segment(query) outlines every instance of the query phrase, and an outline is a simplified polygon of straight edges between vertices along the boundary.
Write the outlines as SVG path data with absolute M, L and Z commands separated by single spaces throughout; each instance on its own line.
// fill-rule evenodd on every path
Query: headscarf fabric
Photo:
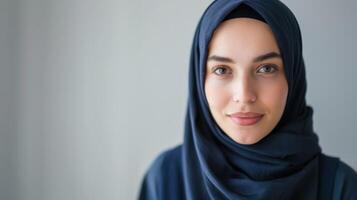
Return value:
M 185 125 L 184 141 L 182 147 L 182 164 L 184 195 L 185 199 L 306 199 L 317 199 L 319 162 L 318 156 L 321 152 L 318 142 L 318 138 L 313 129 L 313 110 L 305 102 L 306 86 L 305 67 L 302 52 L 301 32 L 297 21 L 293 13 L 281 2 L 277 0 L 216 0 L 206 9 L 197 26 L 192 44 L 189 67 L 189 92 Z M 288 83 L 288 96 L 284 112 L 281 119 L 275 128 L 264 138 L 255 144 L 249 145 L 239 144 L 227 136 L 219 127 L 211 115 L 204 90 L 204 85 L 208 45 L 216 28 L 230 15 L 234 16 L 234 12 L 240 12 L 240 6 L 247 6 L 254 10 L 271 29 L 278 44 L 284 64 L 286 78 Z

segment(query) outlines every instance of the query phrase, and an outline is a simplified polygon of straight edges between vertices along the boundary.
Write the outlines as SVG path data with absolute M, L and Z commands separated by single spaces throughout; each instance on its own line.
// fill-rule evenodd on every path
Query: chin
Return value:
M 265 137 L 263 136 L 247 137 L 248 136 L 237 137 L 237 135 L 234 136 L 236 137 L 232 137 L 228 135 L 228 136 L 236 142 L 243 145 L 252 145 L 257 143 Z
M 255 144 L 261 140 L 255 139 L 247 138 L 249 139 L 234 139 L 234 141 L 240 144 L 245 145 L 250 145 Z

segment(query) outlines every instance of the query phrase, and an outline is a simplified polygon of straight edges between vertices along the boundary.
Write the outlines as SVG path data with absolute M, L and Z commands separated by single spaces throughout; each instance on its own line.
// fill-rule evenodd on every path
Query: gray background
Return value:
M 187 94 L 187 77 L 189 52 L 195 27 L 201 14 L 211 1 L 205 0 L 156 0 L 152 1 L 106 0 L 99 1 L 91 0 L 0 0 L 0 96 L 0 199 L 13 200 L 84 200 L 135 199 L 144 172 L 159 152 L 182 142 L 183 136 L 183 123 Z M 357 2 L 352 0 L 314 0 L 304 1 L 284 0 L 298 18 L 302 30 L 308 82 L 307 101 L 315 108 L 314 125 L 325 153 L 338 156 L 357 170 L 356 145 L 357 133 L 355 129 L 357 121 L 355 116 L 357 112 L 355 77 L 357 73 L 356 59 L 357 33 Z

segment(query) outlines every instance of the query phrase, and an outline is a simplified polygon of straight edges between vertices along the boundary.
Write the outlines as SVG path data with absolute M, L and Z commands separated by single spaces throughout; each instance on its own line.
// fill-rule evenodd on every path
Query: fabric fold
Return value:
M 312 124 L 313 109 L 305 103 L 306 86 L 305 69 L 302 52 L 301 34 L 296 19 L 290 10 L 280 2 L 275 0 L 219 0 L 213 2 L 204 13 L 198 24 L 191 49 L 189 76 L 189 91 L 187 112 L 186 116 L 182 165 L 186 199 L 316 199 L 317 195 L 318 173 L 318 156 L 321 152 L 318 142 L 318 137 L 314 132 Z M 211 115 L 204 92 L 204 81 L 208 44 L 215 30 L 225 17 L 242 4 L 247 5 L 260 14 L 273 31 L 282 55 L 289 88 L 287 104 L 280 122 L 270 134 L 254 145 L 241 145 L 229 138 L 218 126 Z

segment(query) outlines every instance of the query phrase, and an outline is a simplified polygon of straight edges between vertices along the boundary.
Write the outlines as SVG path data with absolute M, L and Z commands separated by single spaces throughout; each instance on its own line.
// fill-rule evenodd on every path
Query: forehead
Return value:
M 255 19 L 247 18 L 236 18 L 225 21 L 218 26 L 214 32 L 208 47 L 209 54 L 219 53 L 227 56 L 234 57 L 239 56 L 248 57 L 253 56 L 257 54 L 262 54 L 267 52 L 274 51 L 279 53 L 279 49 L 273 33 L 270 27 L 265 23 L 261 21 Z

